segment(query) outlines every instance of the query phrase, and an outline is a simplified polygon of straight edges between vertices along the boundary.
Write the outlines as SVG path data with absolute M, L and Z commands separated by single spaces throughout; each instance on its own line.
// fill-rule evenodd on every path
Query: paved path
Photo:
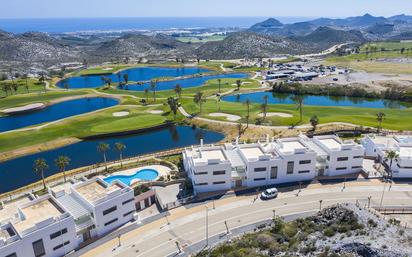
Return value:
M 209 236 L 224 235 L 227 230 L 223 221 L 227 221 L 230 230 L 270 219 L 273 215 L 273 211 L 282 216 L 295 215 L 319 210 L 320 204 L 319 200 L 323 200 L 322 208 L 333 204 L 347 202 L 358 202 L 366 206 L 368 196 L 372 196 L 370 205 L 379 207 L 384 187 L 385 191 L 383 202 L 384 206 L 397 205 L 412 205 L 412 185 L 395 185 L 390 188 L 379 182 L 352 182 L 346 184 L 344 189 L 343 184 L 327 185 L 314 184 L 304 189 L 300 192 L 297 190 L 281 193 L 277 199 L 266 201 L 257 200 L 255 195 L 222 198 L 213 202 L 202 203 L 181 207 L 170 211 L 167 218 L 161 218 L 121 235 L 121 246 L 118 248 L 118 239 L 113 234 L 113 239 L 99 245 L 93 245 L 87 248 L 89 252 L 78 252 L 86 256 L 104 257 L 109 256 L 142 256 L 149 256 L 153 257 L 160 256 L 167 256 L 176 253 L 176 240 L 185 249 L 189 250 L 191 245 L 201 245 L 206 233 L 206 209 L 208 209 L 208 218 Z

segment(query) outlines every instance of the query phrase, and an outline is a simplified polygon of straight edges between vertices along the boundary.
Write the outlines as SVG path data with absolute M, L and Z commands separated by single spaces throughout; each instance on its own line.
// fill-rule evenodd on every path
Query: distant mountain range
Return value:
M 21 34 L 12 34 L 0 30 L 0 61 L 7 62 L 37 63 L 46 66 L 54 63 L 85 59 L 91 62 L 97 62 L 106 61 L 114 58 L 135 57 L 162 58 L 195 58 L 199 57 L 203 59 L 228 59 L 250 57 L 271 57 L 278 54 L 304 54 L 322 51 L 338 44 L 347 43 L 361 44 L 367 41 L 386 40 L 403 40 L 412 39 L 412 16 L 404 15 L 398 15 L 386 18 L 366 14 L 362 16 L 339 19 L 322 18 L 290 24 L 284 24 L 273 18 L 258 23 L 245 30 L 232 33 L 221 41 L 191 44 L 180 42 L 171 36 L 160 34 L 155 35 L 125 34 L 117 38 L 109 37 L 105 38 L 91 37 L 85 39 L 79 36 L 72 35 L 56 38 L 43 33 L 32 32 Z

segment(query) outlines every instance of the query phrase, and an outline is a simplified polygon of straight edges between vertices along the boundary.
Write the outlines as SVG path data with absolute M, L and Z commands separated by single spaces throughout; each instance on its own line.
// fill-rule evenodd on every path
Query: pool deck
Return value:
M 116 172 L 112 173 L 110 176 L 124 175 L 128 176 L 136 174 L 135 173 L 145 169 L 151 169 L 155 170 L 159 173 L 159 177 L 162 176 L 166 176 L 170 174 L 171 170 L 170 168 L 162 165 L 148 165 L 150 166 L 146 166 L 135 168 L 133 168 Z M 132 185 L 135 181 L 136 180 L 131 180 Z

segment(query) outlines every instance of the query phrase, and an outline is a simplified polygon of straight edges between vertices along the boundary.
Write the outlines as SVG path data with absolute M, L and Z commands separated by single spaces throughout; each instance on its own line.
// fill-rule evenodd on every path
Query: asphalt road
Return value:
M 194 206 L 184 206 L 170 211 L 169 216 L 147 224 L 122 235 L 120 239 L 121 247 L 117 237 L 100 245 L 81 256 L 90 256 L 105 257 L 109 256 L 140 257 L 172 256 L 177 255 L 177 242 L 184 252 L 177 256 L 186 256 L 193 251 L 197 251 L 206 245 L 206 212 L 208 217 L 208 231 L 209 243 L 215 243 L 219 241 L 219 237 L 225 237 L 227 230 L 225 225 L 226 221 L 230 231 L 241 231 L 252 230 L 257 222 L 270 220 L 274 214 L 284 216 L 302 215 L 315 212 L 322 208 L 338 203 L 351 202 L 367 206 L 368 202 L 368 197 L 371 196 L 371 206 L 380 206 L 384 186 L 380 183 L 366 183 L 355 182 L 349 183 L 344 187 L 342 183 L 331 186 L 318 185 L 312 188 L 305 188 L 298 194 L 298 190 L 281 193 L 277 199 L 262 201 L 253 195 L 247 196 L 230 197 Z M 382 203 L 385 206 L 412 206 L 412 185 L 395 185 L 391 187 L 387 186 Z

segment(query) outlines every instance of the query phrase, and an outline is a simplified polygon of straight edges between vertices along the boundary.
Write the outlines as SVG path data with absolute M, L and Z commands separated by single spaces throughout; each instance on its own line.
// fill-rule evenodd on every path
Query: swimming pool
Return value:
M 159 174 L 156 170 L 152 169 L 144 169 L 137 171 L 135 174 L 131 175 L 115 175 L 104 178 L 104 181 L 112 185 L 113 181 L 118 180 L 125 184 L 130 186 L 131 184 L 134 180 L 151 181 L 155 180 L 159 175 Z

